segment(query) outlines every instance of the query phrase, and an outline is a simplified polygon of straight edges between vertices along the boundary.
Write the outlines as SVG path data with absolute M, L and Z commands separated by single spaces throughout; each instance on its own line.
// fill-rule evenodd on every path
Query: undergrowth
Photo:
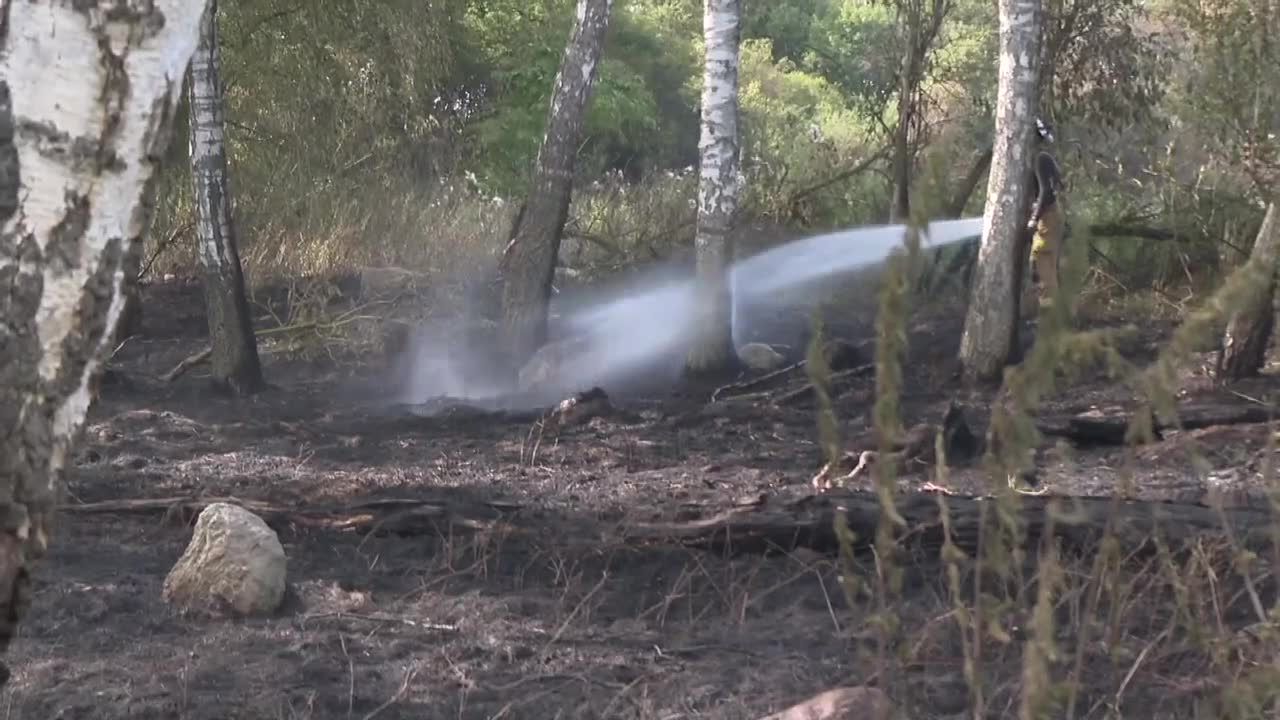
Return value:
M 1047 502 L 1042 519 L 1030 516 L 1017 485 L 1044 443 L 1033 419 L 1037 406 L 1092 370 L 1131 387 L 1162 423 L 1176 424 L 1177 371 L 1193 354 L 1212 344 L 1228 313 L 1264 287 L 1265 276 L 1248 263 L 1236 266 L 1215 291 L 1197 302 L 1185 297 L 1173 315 L 1183 316 L 1171 338 L 1148 366 L 1127 359 L 1121 348 L 1134 328 L 1075 329 L 1082 305 L 1091 311 L 1107 305 L 1089 261 L 1091 238 L 1077 230 L 1067 246 L 1062 285 L 1039 315 L 1035 342 L 1022 363 L 1008 369 L 992 409 L 984 459 L 992 504 L 983 504 L 976 536 L 961 546 L 945 494 L 937 494 L 944 539 L 935 562 L 944 570 L 952 644 L 961 654 L 971 717 L 1067 718 L 1151 716 L 1153 694 L 1182 698 L 1172 718 L 1273 718 L 1280 695 L 1274 573 L 1280 545 L 1273 542 L 1269 558 L 1243 543 L 1224 521 L 1221 534 L 1188 539 L 1166 526 L 1143 547 L 1125 547 L 1110 518 L 1091 554 L 1063 544 L 1057 528 L 1088 520 L 1066 499 Z M 873 547 L 873 568 L 861 573 L 853 535 L 841 514 L 835 519 L 844 587 L 849 603 L 865 607 L 864 617 L 876 639 L 874 680 L 905 699 L 914 696 L 902 670 L 917 659 L 901 649 L 921 646 L 897 612 L 904 558 L 898 538 L 913 530 L 894 507 L 895 463 L 881 462 L 874 469 L 882 513 Z M 899 407 L 906 328 L 911 314 L 908 288 L 931 289 L 919 281 L 919 219 L 912 221 L 903 252 L 893 255 L 881 284 L 877 321 L 876 398 L 872 414 L 879 451 L 885 456 L 904 429 Z M 827 460 L 837 469 L 844 451 L 829 391 L 830 371 L 812 349 L 808 369 L 817 394 L 818 438 Z M 1136 412 L 1128 432 L 1128 462 L 1114 492 L 1113 511 L 1141 479 L 1136 446 L 1153 440 L 1152 413 Z M 949 471 L 941 432 L 936 438 L 935 482 L 945 489 Z M 1202 450 L 1191 441 L 1185 446 L 1192 466 L 1209 467 Z M 1273 509 L 1276 505 L 1268 452 L 1263 471 Z

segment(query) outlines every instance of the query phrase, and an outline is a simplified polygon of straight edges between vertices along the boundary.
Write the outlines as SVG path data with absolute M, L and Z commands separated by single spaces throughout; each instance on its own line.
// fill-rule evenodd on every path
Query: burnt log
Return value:
M 1018 517 L 1027 549 L 1034 548 L 1049 527 L 1064 549 L 1084 554 L 1094 552 L 1108 531 L 1132 554 L 1154 551 L 1157 538 L 1175 550 L 1203 538 L 1225 538 L 1228 525 L 1237 544 L 1259 552 L 1271 546 L 1275 516 L 1268 508 L 1214 508 L 1186 503 L 1128 500 L 1109 497 L 1050 497 L 1018 495 Z M 691 521 L 632 525 L 624 530 L 629 543 L 674 543 L 722 552 L 743 553 L 789 552 L 800 547 L 827 553 L 839 552 L 834 521 L 842 514 L 854 536 L 853 551 L 871 551 L 884 513 L 875 492 L 838 491 L 783 504 L 736 508 Z M 934 553 L 944 546 L 943 511 L 947 513 L 953 543 L 968 554 L 977 553 L 981 524 L 994 516 L 996 498 L 945 496 L 939 494 L 911 493 L 894 496 L 894 511 L 906 522 L 898 537 L 905 548 Z M 1053 523 L 1046 522 L 1053 512 Z
M 1280 408 L 1258 403 L 1205 402 L 1180 406 L 1176 423 L 1163 422 L 1149 409 L 1111 408 L 1097 409 L 1067 416 L 1053 416 L 1037 419 L 1036 426 L 1042 435 L 1067 439 L 1080 446 L 1123 445 L 1130 443 L 1129 430 L 1138 412 L 1151 413 L 1150 423 L 1156 440 L 1162 439 L 1165 432 L 1172 430 L 1193 430 L 1219 426 L 1264 423 L 1280 417 Z

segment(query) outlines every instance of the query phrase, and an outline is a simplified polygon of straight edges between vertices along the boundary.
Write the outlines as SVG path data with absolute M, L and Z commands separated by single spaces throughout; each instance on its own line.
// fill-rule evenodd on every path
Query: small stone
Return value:
M 589 346 L 585 338 L 570 338 L 548 343 L 540 347 L 520 369 L 518 375 L 518 390 L 526 392 L 545 388 L 548 389 L 575 379 L 561 377 L 562 369 L 572 360 L 588 350 Z
M 267 614 L 275 611 L 284 599 L 287 559 L 276 534 L 260 517 L 242 507 L 226 503 L 214 503 L 205 508 L 198 517 L 190 543 L 165 580 L 162 597 L 165 601 L 189 610 L 219 611 L 228 609 L 239 615 Z
M 753 370 L 760 371 L 770 371 L 781 367 L 785 362 L 785 358 L 770 346 L 763 343 L 749 343 L 738 348 L 737 353 L 744 365 Z

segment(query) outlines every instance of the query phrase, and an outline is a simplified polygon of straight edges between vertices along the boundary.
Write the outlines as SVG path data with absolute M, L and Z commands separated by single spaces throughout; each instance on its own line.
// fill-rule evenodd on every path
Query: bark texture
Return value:
M 238 394 L 250 394 L 261 390 L 264 385 L 245 289 L 233 220 L 224 131 L 224 105 L 220 73 L 220 58 L 216 0 L 210 0 L 201 22 L 199 45 L 191 61 L 189 78 L 190 120 L 190 148 L 195 206 L 195 227 L 203 278 L 207 317 L 212 351 L 211 366 L 214 382 Z
M 548 306 L 556 261 L 570 202 L 577 148 L 580 142 L 586 109 L 591 96 L 608 26 L 613 0 L 578 0 L 576 19 L 554 83 L 545 135 L 537 158 L 531 189 L 519 214 L 500 264 L 502 283 L 501 313 L 506 359 L 512 370 L 521 366 L 546 339 Z
M 1264 365 L 1275 321 L 1274 299 L 1276 283 L 1277 262 L 1280 258 L 1280 228 L 1277 223 L 1275 202 L 1268 205 L 1264 219 L 1256 238 L 1249 262 L 1252 272 L 1256 274 L 1256 292 L 1252 293 L 1244 306 L 1234 309 L 1227 323 L 1218 362 L 1217 374 L 1220 379 L 1239 379 L 1257 374 Z
M 706 0 L 704 6 L 705 60 L 701 101 L 700 170 L 697 223 L 695 242 L 697 279 L 693 312 L 695 316 L 687 367 L 693 373 L 715 372 L 732 364 L 735 358 L 732 334 L 732 299 L 728 269 L 733 256 L 731 233 L 740 198 L 739 82 L 739 52 L 741 32 L 741 0 Z
M 998 379 L 1015 348 L 1021 268 L 1026 235 L 1026 206 L 1036 98 L 1040 8 L 1040 0 L 998 0 L 1000 47 L 999 77 L 992 165 L 989 176 L 982 240 L 959 353 L 968 379 L 986 381 Z
M 33 0 L 0 6 L 0 116 L 0 652 L 6 650 L 29 604 L 31 575 L 47 548 L 64 469 L 93 397 L 90 387 L 100 374 L 124 306 L 122 291 L 127 257 L 148 225 L 150 186 L 169 135 L 185 69 L 194 50 L 205 0 L 162 0 L 133 4 Z M 9 671 L 0 665 L 0 681 L 7 680 Z

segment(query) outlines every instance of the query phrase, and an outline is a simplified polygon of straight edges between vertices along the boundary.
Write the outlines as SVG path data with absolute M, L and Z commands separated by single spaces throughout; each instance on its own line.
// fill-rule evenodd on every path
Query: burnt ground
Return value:
M 534 531 L 367 535 L 276 522 L 290 565 L 290 597 L 276 617 L 216 620 L 182 615 L 160 601 L 162 581 L 190 538 L 190 527 L 156 513 L 63 513 L 51 553 L 38 572 L 32 610 L 9 656 L 15 673 L 0 700 L 7 718 L 756 718 L 838 684 L 879 683 L 911 717 L 963 717 L 969 702 L 945 575 L 925 557 L 907 569 L 906 589 L 892 608 L 904 631 L 889 678 L 875 639 L 874 602 L 842 592 L 839 559 L 803 549 L 771 555 L 734 555 L 673 545 L 627 546 L 599 530 L 622 520 L 700 516 L 750 497 L 804 497 L 822 460 L 810 407 L 706 407 L 695 387 L 674 398 L 629 399 L 619 411 L 545 439 L 532 456 L 529 422 L 483 416 L 413 417 L 380 405 L 377 369 L 263 357 L 273 390 L 247 400 L 211 393 L 200 367 L 167 385 L 156 378 L 205 342 L 198 285 L 150 286 L 143 332 L 120 350 L 91 417 L 68 484 L 68 504 L 132 498 L 231 496 L 286 505 L 349 503 L 378 498 L 428 498 L 471 505 L 496 500 L 522 505 Z M 1159 612 L 1134 608 L 1133 621 L 1086 664 L 1076 717 L 1102 717 L 1123 707 L 1125 717 L 1188 717 L 1213 684 L 1202 681 L 1212 662 L 1173 640 Z M 1207 480 L 1249 490 L 1269 449 L 1269 426 L 1254 423 L 1171 434 L 1139 451 L 1138 494 L 1199 502 Z M 982 393 L 963 395 L 950 386 L 960 318 L 927 315 L 913 323 L 902 410 L 909 422 L 939 419 L 949 399 L 964 397 L 979 431 L 985 424 Z M 1070 459 L 1041 456 L 1041 487 L 1059 494 L 1110 494 L 1124 471 L 1124 452 L 1114 448 L 1079 448 Z M 987 650 L 984 700 L 990 717 L 1008 717 L 1018 705 L 1020 642 Z M 850 448 L 867 447 L 874 380 L 866 376 L 836 399 Z M 1051 398 L 1048 406 L 1076 410 L 1126 399 L 1115 386 L 1087 379 Z M 1170 328 L 1145 325 L 1133 352 L 1146 355 Z M 960 469 L 950 479 L 959 492 L 982 489 L 979 471 Z M 1233 392 L 1261 399 L 1276 386 L 1266 377 Z M 1188 460 L 1189 439 L 1200 441 L 1210 467 L 1196 469 Z M 1053 673 L 1064 677 L 1079 649 L 1067 642 Z M 874 560 L 860 557 L 851 574 L 871 579 Z M 929 479 L 917 474 L 899 481 L 908 492 Z M 1169 646 L 1163 664 L 1148 650 Z M 1116 604 L 1113 619 L 1131 610 Z

